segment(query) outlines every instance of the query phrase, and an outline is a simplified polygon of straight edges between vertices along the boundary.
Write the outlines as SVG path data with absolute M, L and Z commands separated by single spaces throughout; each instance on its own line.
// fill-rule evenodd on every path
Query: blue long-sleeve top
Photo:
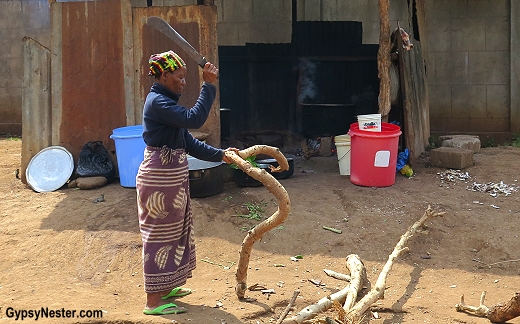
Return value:
M 189 133 L 188 129 L 196 129 L 201 127 L 208 118 L 211 107 L 216 95 L 216 87 L 209 83 L 204 82 L 198 99 L 195 105 L 190 109 L 177 104 L 180 96 L 172 92 L 162 85 L 158 83 L 154 83 L 145 101 L 143 113 L 143 140 L 148 146 L 161 147 L 165 145 L 173 149 L 183 148 L 190 155 L 196 158 L 207 161 L 218 162 L 222 160 L 224 154 L 223 150 L 215 148 L 202 142 L 195 138 Z

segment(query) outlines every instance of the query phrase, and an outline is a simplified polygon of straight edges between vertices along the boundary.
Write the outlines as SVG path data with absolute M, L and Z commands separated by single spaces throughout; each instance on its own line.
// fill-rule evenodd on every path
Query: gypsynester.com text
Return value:
M 48 307 L 42 307 L 39 309 L 16 309 L 12 307 L 8 307 L 4 310 L 7 317 L 15 320 L 24 320 L 29 319 L 36 320 L 46 318 L 54 319 L 79 318 L 103 318 L 103 310 L 71 310 L 63 308 L 59 309 L 51 309 Z

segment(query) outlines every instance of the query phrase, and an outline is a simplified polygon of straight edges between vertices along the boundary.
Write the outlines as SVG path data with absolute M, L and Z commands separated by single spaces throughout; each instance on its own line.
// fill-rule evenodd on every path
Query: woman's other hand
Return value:
M 217 79 L 218 75 L 218 69 L 216 66 L 209 62 L 207 62 L 204 67 L 203 70 L 203 80 L 206 82 L 211 83 L 215 83 Z

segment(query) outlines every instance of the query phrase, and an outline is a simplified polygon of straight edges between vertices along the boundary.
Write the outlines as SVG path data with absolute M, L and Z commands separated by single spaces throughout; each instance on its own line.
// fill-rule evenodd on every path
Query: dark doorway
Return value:
M 230 108 L 231 137 L 242 132 L 289 131 L 299 133 L 307 137 L 317 137 L 327 135 L 337 135 L 346 133 L 358 114 L 367 114 L 377 112 L 377 98 L 379 91 L 379 80 L 377 76 L 377 55 L 378 45 L 362 45 L 362 26 L 360 22 L 328 22 L 310 21 L 293 23 L 292 43 L 284 44 L 247 44 L 243 46 L 219 46 L 220 72 L 220 97 L 221 107 Z

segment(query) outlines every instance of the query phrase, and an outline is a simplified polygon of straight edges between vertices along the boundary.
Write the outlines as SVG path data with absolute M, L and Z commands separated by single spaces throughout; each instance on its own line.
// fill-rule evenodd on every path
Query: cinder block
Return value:
M 437 144 L 440 147 L 450 147 L 462 149 L 468 149 L 475 153 L 479 152 L 481 147 L 481 143 L 479 137 L 475 135 L 448 135 L 444 136 L 440 136 L 438 139 Z
M 450 147 L 442 147 L 435 149 L 431 150 L 430 155 L 430 163 L 432 166 L 448 168 L 457 169 L 463 169 L 468 167 L 473 166 L 473 151 L 469 149 L 462 149 Z
M 321 137 L 320 144 L 320 156 L 322 156 L 327 157 L 332 155 L 332 138 L 330 137 Z

